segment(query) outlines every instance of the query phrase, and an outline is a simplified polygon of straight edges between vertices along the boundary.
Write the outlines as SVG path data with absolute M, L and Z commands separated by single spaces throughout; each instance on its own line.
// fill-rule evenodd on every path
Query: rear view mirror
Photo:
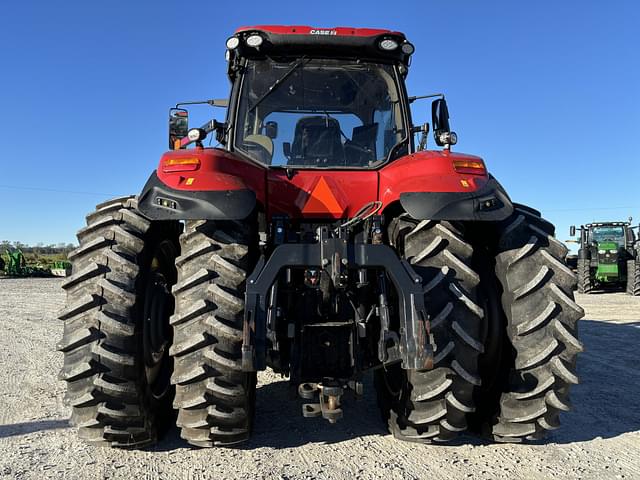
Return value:
M 450 131 L 449 118 L 448 108 L 445 99 L 440 98 L 432 101 L 432 123 L 434 128 L 434 132 L 439 132 Z
M 570 226 L 570 236 L 575 236 L 576 234 L 576 230 L 575 226 L 571 225 L 573 226 Z
M 438 98 L 432 102 L 432 123 L 435 141 L 438 146 L 446 146 L 457 144 L 457 137 L 455 133 L 451 132 L 449 120 L 449 114 L 447 104 L 445 98 Z
M 291 144 L 288 142 L 284 142 L 283 145 L 283 152 L 286 158 L 289 159 L 291 158 Z
M 169 115 L 169 149 L 178 149 L 181 147 L 177 143 L 183 138 L 187 136 L 189 128 L 188 121 L 188 111 L 180 108 L 171 108 Z

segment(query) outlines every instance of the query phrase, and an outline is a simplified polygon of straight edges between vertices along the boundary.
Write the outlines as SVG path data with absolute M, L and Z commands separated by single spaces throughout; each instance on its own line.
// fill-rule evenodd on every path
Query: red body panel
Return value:
M 368 203 L 377 200 L 378 190 L 378 173 L 374 171 L 344 171 L 298 170 L 290 181 L 283 170 L 273 169 L 268 172 L 268 206 L 269 216 L 276 214 L 286 214 L 293 218 L 299 218 L 303 216 L 313 218 L 351 218 L 363 206 Z M 312 192 L 322 177 L 326 183 L 343 211 L 339 213 L 301 213 L 309 199 Z
M 379 187 L 379 198 L 385 206 L 399 199 L 401 193 L 408 192 L 472 192 L 483 186 L 488 180 L 488 175 L 468 174 L 460 174 L 454 170 L 453 161 L 465 159 L 472 160 L 479 160 L 479 157 L 445 151 L 422 151 L 398 159 L 388 164 L 380 170 Z
M 236 190 L 249 189 L 255 191 L 257 200 L 262 204 L 266 204 L 266 167 L 243 159 L 233 154 L 220 149 L 210 148 L 203 149 L 196 148 L 192 149 L 178 150 L 166 152 L 161 158 L 157 173 L 158 178 L 169 187 L 179 190 L 188 191 Z M 179 172 L 163 172 L 163 164 L 166 159 L 198 158 L 200 162 L 199 168 L 195 170 Z
M 383 201 L 383 209 L 400 198 L 400 194 L 407 192 L 472 192 L 482 187 L 489 180 L 486 174 L 460 174 L 453 169 L 453 160 L 478 160 L 478 157 L 444 151 L 425 151 L 412 154 L 393 161 L 379 170 L 295 170 L 290 180 L 283 169 L 271 169 L 244 159 L 234 154 L 218 149 L 195 149 L 169 151 L 163 155 L 157 173 L 160 180 L 171 188 L 186 191 L 208 191 L 249 189 L 255 191 L 258 203 L 263 206 L 269 217 L 285 214 L 292 218 L 350 218 L 367 203 L 377 200 Z M 200 158 L 200 166 L 195 170 L 176 172 L 163 172 L 163 162 L 168 159 Z M 322 178 L 325 183 L 320 190 L 331 192 L 326 213 L 319 212 L 315 201 L 314 208 L 305 210 L 308 201 L 312 198 Z
M 308 35 L 316 35 L 316 32 L 332 32 L 330 33 L 319 33 L 326 35 L 353 36 L 362 37 L 375 36 L 383 34 L 397 34 L 402 35 L 401 33 L 384 29 L 355 28 L 349 27 L 320 28 L 308 26 L 296 25 L 292 26 L 272 25 L 258 25 L 256 26 L 244 26 L 237 29 L 235 33 L 250 31 L 262 31 L 275 34 Z

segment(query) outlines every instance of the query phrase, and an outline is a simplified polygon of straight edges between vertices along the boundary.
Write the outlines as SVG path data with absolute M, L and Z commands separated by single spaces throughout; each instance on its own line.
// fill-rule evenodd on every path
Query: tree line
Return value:
M 0 243 L 0 253 L 3 253 L 7 250 L 21 249 L 24 254 L 44 255 L 57 254 L 62 254 L 66 256 L 70 251 L 77 247 L 75 244 L 67 243 L 45 244 L 40 242 L 35 245 L 30 245 L 17 241 L 2 240 Z

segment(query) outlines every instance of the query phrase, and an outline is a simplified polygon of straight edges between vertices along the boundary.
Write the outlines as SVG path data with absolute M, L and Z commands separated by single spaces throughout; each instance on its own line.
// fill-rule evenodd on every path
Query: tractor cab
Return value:
M 401 34 L 388 31 L 346 29 L 320 30 L 303 27 L 275 28 L 257 27 L 240 30 L 227 41 L 230 77 L 235 84 L 229 121 L 232 125 L 231 147 L 236 151 L 268 166 L 291 168 L 374 168 L 408 151 L 410 117 L 406 108 L 407 101 L 402 82 L 413 47 Z
M 258 26 L 240 28 L 225 42 L 231 91 L 229 99 L 180 103 L 170 111 L 169 144 L 172 151 L 164 154 L 157 172 L 141 195 L 143 212 L 154 217 L 206 218 L 212 214 L 196 208 L 193 198 L 184 198 L 185 192 L 227 189 L 234 191 L 226 199 L 228 218 L 250 212 L 253 195 L 270 220 L 282 216 L 292 219 L 350 220 L 363 209 L 392 207 L 418 211 L 417 215 L 436 219 L 437 215 L 494 219 L 509 213 L 511 205 L 504 191 L 488 174 L 481 158 L 451 152 L 450 147 L 457 142 L 457 135 L 450 130 L 448 107 L 442 94 L 408 97 L 405 81 L 414 47 L 402 33 L 389 30 L 345 28 L 319 29 L 303 26 Z M 212 120 L 199 128 L 188 128 L 188 113 L 182 106 L 199 103 L 226 108 L 225 122 Z M 419 126 L 412 125 L 410 103 L 423 98 L 432 98 L 432 123 Z M 221 148 L 204 148 L 203 140 L 213 131 Z M 444 147 L 442 151 L 426 150 L 427 136 L 432 128 L 436 146 Z M 438 195 L 438 199 L 421 197 L 424 191 L 464 194 L 460 196 Z M 464 205 L 451 205 L 452 212 L 443 211 L 455 196 Z M 414 134 L 423 134 L 417 146 L 414 141 Z M 409 198 L 408 192 L 421 194 Z M 206 203 L 219 203 L 209 198 Z
M 624 228 L 628 225 L 612 224 L 597 224 L 591 225 L 587 232 L 587 241 L 592 244 L 615 243 L 616 248 L 624 247 L 626 243 L 626 235 L 628 229 Z
M 630 222 L 600 222 L 598 223 L 593 223 L 580 226 L 580 240 L 581 248 L 597 248 L 601 249 L 606 248 L 611 251 L 625 250 L 633 247 L 636 241 L 636 236 L 631 226 Z M 576 231 L 575 227 L 571 227 L 571 234 L 575 235 Z

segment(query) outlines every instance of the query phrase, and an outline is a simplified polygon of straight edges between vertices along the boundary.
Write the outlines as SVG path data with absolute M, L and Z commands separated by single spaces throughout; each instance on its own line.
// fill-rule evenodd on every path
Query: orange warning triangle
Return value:
M 324 177 L 321 177 L 317 184 L 311 192 L 302 210 L 302 214 L 329 214 L 336 216 L 343 214 L 344 209 L 338 202 L 331 190 Z

